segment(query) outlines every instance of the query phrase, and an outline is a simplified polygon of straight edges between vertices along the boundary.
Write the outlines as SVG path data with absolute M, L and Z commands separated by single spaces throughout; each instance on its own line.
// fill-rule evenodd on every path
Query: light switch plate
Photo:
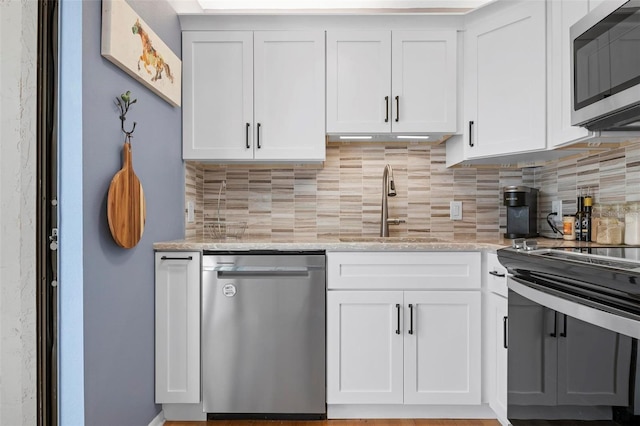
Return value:
M 192 224 L 195 220 L 194 203 L 192 200 L 188 200 L 187 203 L 187 222 Z
M 450 201 L 450 219 L 453 220 L 462 220 L 462 201 Z

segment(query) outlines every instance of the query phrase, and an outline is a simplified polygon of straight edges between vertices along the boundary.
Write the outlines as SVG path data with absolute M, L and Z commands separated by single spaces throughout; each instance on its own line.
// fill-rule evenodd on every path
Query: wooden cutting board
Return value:
M 123 148 L 123 168 L 115 174 L 111 182 L 108 193 L 107 208 L 108 221 L 111 233 L 116 243 L 120 246 L 126 248 L 132 248 L 139 242 L 144 230 L 146 215 L 146 205 L 142 186 L 133 169 L 131 146 L 130 142 L 125 142 Z

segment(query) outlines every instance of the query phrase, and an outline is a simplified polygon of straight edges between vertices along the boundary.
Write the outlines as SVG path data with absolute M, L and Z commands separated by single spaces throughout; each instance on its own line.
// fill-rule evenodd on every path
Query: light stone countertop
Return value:
M 512 240 L 502 239 L 493 242 L 457 239 L 453 240 L 425 237 L 389 237 L 385 238 L 369 237 L 355 237 L 330 240 L 325 240 L 309 242 L 302 241 L 280 242 L 253 240 L 248 239 L 239 241 L 218 241 L 207 238 L 196 238 L 154 243 L 154 249 L 168 251 L 232 251 L 267 250 L 292 251 L 311 251 L 315 250 L 336 251 L 485 251 L 494 252 L 498 249 L 511 245 Z M 566 241 L 559 239 L 538 238 L 540 246 L 549 247 L 565 247 L 586 246 L 590 244 L 576 241 Z

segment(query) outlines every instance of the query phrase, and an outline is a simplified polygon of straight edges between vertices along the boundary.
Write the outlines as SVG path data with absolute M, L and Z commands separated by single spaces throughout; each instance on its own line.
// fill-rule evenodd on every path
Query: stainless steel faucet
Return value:
M 389 219 L 388 216 L 388 196 L 392 197 L 396 196 L 395 184 L 393 174 L 393 169 L 388 163 L 384 170 L 382 180 L 382 195 L 381 214 L 380 237 L 389 237 L 389 224 L 396 224 L 405 223 L 405 221 L 397 218 Z

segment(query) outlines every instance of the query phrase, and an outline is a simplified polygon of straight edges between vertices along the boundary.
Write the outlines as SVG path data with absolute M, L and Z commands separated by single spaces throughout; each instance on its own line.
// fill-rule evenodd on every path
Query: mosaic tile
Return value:
M 389 143 L 332 143 L 327 145 L 326 160 L 322 167 L 301 165 L 268 167 L 263 165 L 215 165 L 187 162 L 185 166 L 185 200 L 195 200 L 195 222 L 187 223 L 185 213 L 185 233 L 186 237 L 203 235 L 204 224 L 217 219 L 218 195 L 222 182 L 226 184 L 220 196 L 220 215 L 223 220 L 243 220 L 248 223 L 247 238 L 284 242 L 334 240 L 339 237 L 377 236 L 379 232 L 383 168 L 387 164 L 393 166 L 397 197 L 389 197 L 389 216 L 406 220 L 405 224 L 390 227 L 391 236 L 428 236 L 444 238 L 474 238 L 480 241 L 495 241 L 506 231 L 506 209 L 502 204 L 502 188 L 511 185 L 525 185 L 540 188 L 539 211 L 539 229 L 547 229 L 545 218 L 551 207 L 551 201 L 561 199 L 564 213 L 575 212 L 577 191 L 590 188 L 597 203 L 610 202 L 640 201 L 640 141 L 588 156 L 574 157 L 551 162 L 541 167 L 517 169 L 479 167 L 445 168 L 445 145 Z M 463 221 L 449 220 L 449 204 L 451 200 L 463 201 Z

